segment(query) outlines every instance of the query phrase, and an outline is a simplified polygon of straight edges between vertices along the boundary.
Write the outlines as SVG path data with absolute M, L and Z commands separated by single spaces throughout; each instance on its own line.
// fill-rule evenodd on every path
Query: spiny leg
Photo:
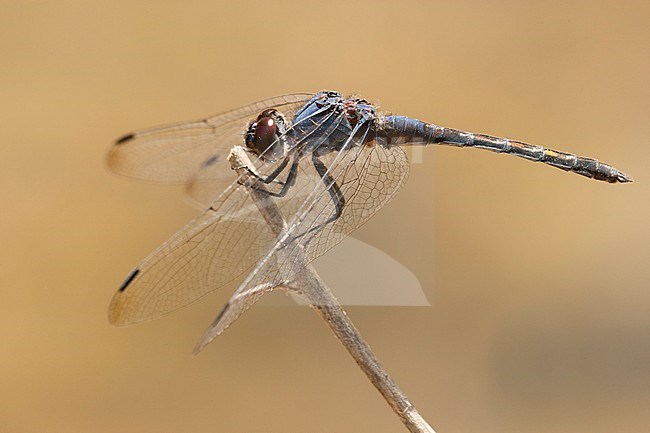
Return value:
M 335 221 L 342 215 L 343 208 L 345 204 L 345 198 L 339 186 L 329 172 L 327 167 L 318 157 L 315 153 L 312 156 L 312 162 L 314 166 L 325 186 L 335 206 L 336 212 L 328 220 L 312 228 L 304 234 L 307 234 L 320 229 L 326 225 Z
M 249 167 L 245 167 L 248 173 L 253 177 L 257 179 L 265 184 L 268 184 L 272 182 L 276 182 L 283 185 L 287 182 L 276 180 L 277 176 L 285 169 L 291 157 L 287 156 L 274 171 L 265 177 L 257 173 Z
M 262 185 L 256 185 L 252 186 L 252 188 L 267 194 L 273 197 L 284 197 L 288 191 L 295 183 L 298 171 L 299 162 L 299 158 L 297 156 L 293 162 L 290 168 L 289 172 L 285 181 L 279 183 L 282 183 L 282 187 L 280 191 L 276 192 L 268 190 Z M 287 166 L 288 161 L 288 157 L 283 164 L 283 168 Z M 277 169 L 271 174 L 277 177 L 280 172 L 276 173 Z M 253 175 L 262 181 L 265 181 L 258 175 Z M 247 168 L 248 171 L 251 172 L 251 170 Z M 273 179 L 270 181 L 265 183 L 270 183 Z M 271 177 L 269 176 L 267 179 Z
M 343 208 L 345 204 L 345 198 L 334 178 L 329 174 L 327 166 L 314 154 L 312 154 L 312 162 L 316 170 L 324 184 L 336 209 L 335 213 L 326 221 L 310 229 L 304 233 L 299 234 L 291 238 L 291 242 L 292 242 L 308 234 L 319 230 L 328 224 L 337 220 L 342 214 Z

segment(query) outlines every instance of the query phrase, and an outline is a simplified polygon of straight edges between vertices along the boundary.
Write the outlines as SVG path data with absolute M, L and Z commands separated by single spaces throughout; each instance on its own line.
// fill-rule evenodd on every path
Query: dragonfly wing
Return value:
M 185 183 L 200 180 L 210 180 L 219 179 L 231 182 L 234 178 L 227 161 L 228 152 L 232 146 L 243 144 L 243 135 L 250 121 L 265 109 L 273 107 L 284 113 L 288 119 L 292 119 L 295 112 L 311 98 L 313 94 L 297 93 L 267 99 L 205 119 L 168 125 L 139 131 L 123 136 L 109 149 L 106 159 L 108 168 L 114 173 L 127 177 L 150 181 L 173 183 Z
M 184 227 L 145 259 L 129 276 L 114 296 L 109 308 L 109 319 L 112 324 L 122 326 L 159 317 L 189 304 L 237 278 L 251 268 L 272 246 L 276 238 L 267 225 L 259 220 L 259 214 L 244 187 L 233 187 L 223 194 L 221 198 L 199 216 Z
M 202 181 L 191 180 L 185 184 L 184 188 L 185 198 L 190 205 L 200 210 L 202 210 L 211 205 L 217 195 L 228 186 L 228 182 L 226 180 L 214 179 Z M 232 176 L 236 176 L 233 172 Z

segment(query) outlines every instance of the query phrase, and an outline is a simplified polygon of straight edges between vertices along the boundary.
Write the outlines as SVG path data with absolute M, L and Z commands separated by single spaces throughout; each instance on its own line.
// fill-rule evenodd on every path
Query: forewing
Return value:
M 150 181 L 176 183 L 219 180 L 228 182 L 235 179 L 227 161 L 228 152 L 232 146 L 241 145 L 249 121 L 254 120 L 259 113 L 268 108 L 275 107 L 286 115 L 287 119 L 292 119 L 295 112 L 314 95 L 305 93 L 296 93 L 267 99 L 205 119 L 175 124 L 143 130 L 123 136 L 109 149 L 106 160 L 108 168 L 114 173 L 128 177 Z

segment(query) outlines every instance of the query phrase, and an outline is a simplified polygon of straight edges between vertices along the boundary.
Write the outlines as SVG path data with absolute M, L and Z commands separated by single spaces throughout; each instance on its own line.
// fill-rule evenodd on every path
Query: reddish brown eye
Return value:
M 254 142 L 255 148 L 260 155 L 264 153 L 274 142 L 276 138 L 277 127 L 275 121 L 269 117 L 264 117 L 259 120 L 255 129 Z

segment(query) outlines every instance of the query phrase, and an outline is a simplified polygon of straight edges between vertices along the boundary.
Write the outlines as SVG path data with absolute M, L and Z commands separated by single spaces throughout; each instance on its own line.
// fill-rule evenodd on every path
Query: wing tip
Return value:
M 126 326 L 136 321 L 127 319 L 124 314 L 124 310 L 125 302 L 127 302 L 129 297 L 124 298 L 124 293 L 127 287 L 129 287 L 140 272 L 140 268 L 135 268 L 126 278 L 115 294 L 110 304 L 108 318 L 109 323 L 114 326 Z
M 126 278 L 118 290 L 118 292 L 124 292 L 124 291 L 133 281 L 137 276 L 139 274 L 140 270 L 139 268 L 135 268 Z
M 115 145 L 120 145 L 132 140 L 135 138 L 135 134 L 134 133 L 130 133 L 121 137 L 115 141 Z
M 204 333 L 200 339 L 195 346 L 193 352 L 194 355 L 198 355 L 202 350 L 218 336 L 222 334 L 226 328 L 230 326 L 230 322 L 225 324 L 221 323 L 223 317 L 225 313 L 231 306 L 230 300 L 222 309 L 208 329 Z

